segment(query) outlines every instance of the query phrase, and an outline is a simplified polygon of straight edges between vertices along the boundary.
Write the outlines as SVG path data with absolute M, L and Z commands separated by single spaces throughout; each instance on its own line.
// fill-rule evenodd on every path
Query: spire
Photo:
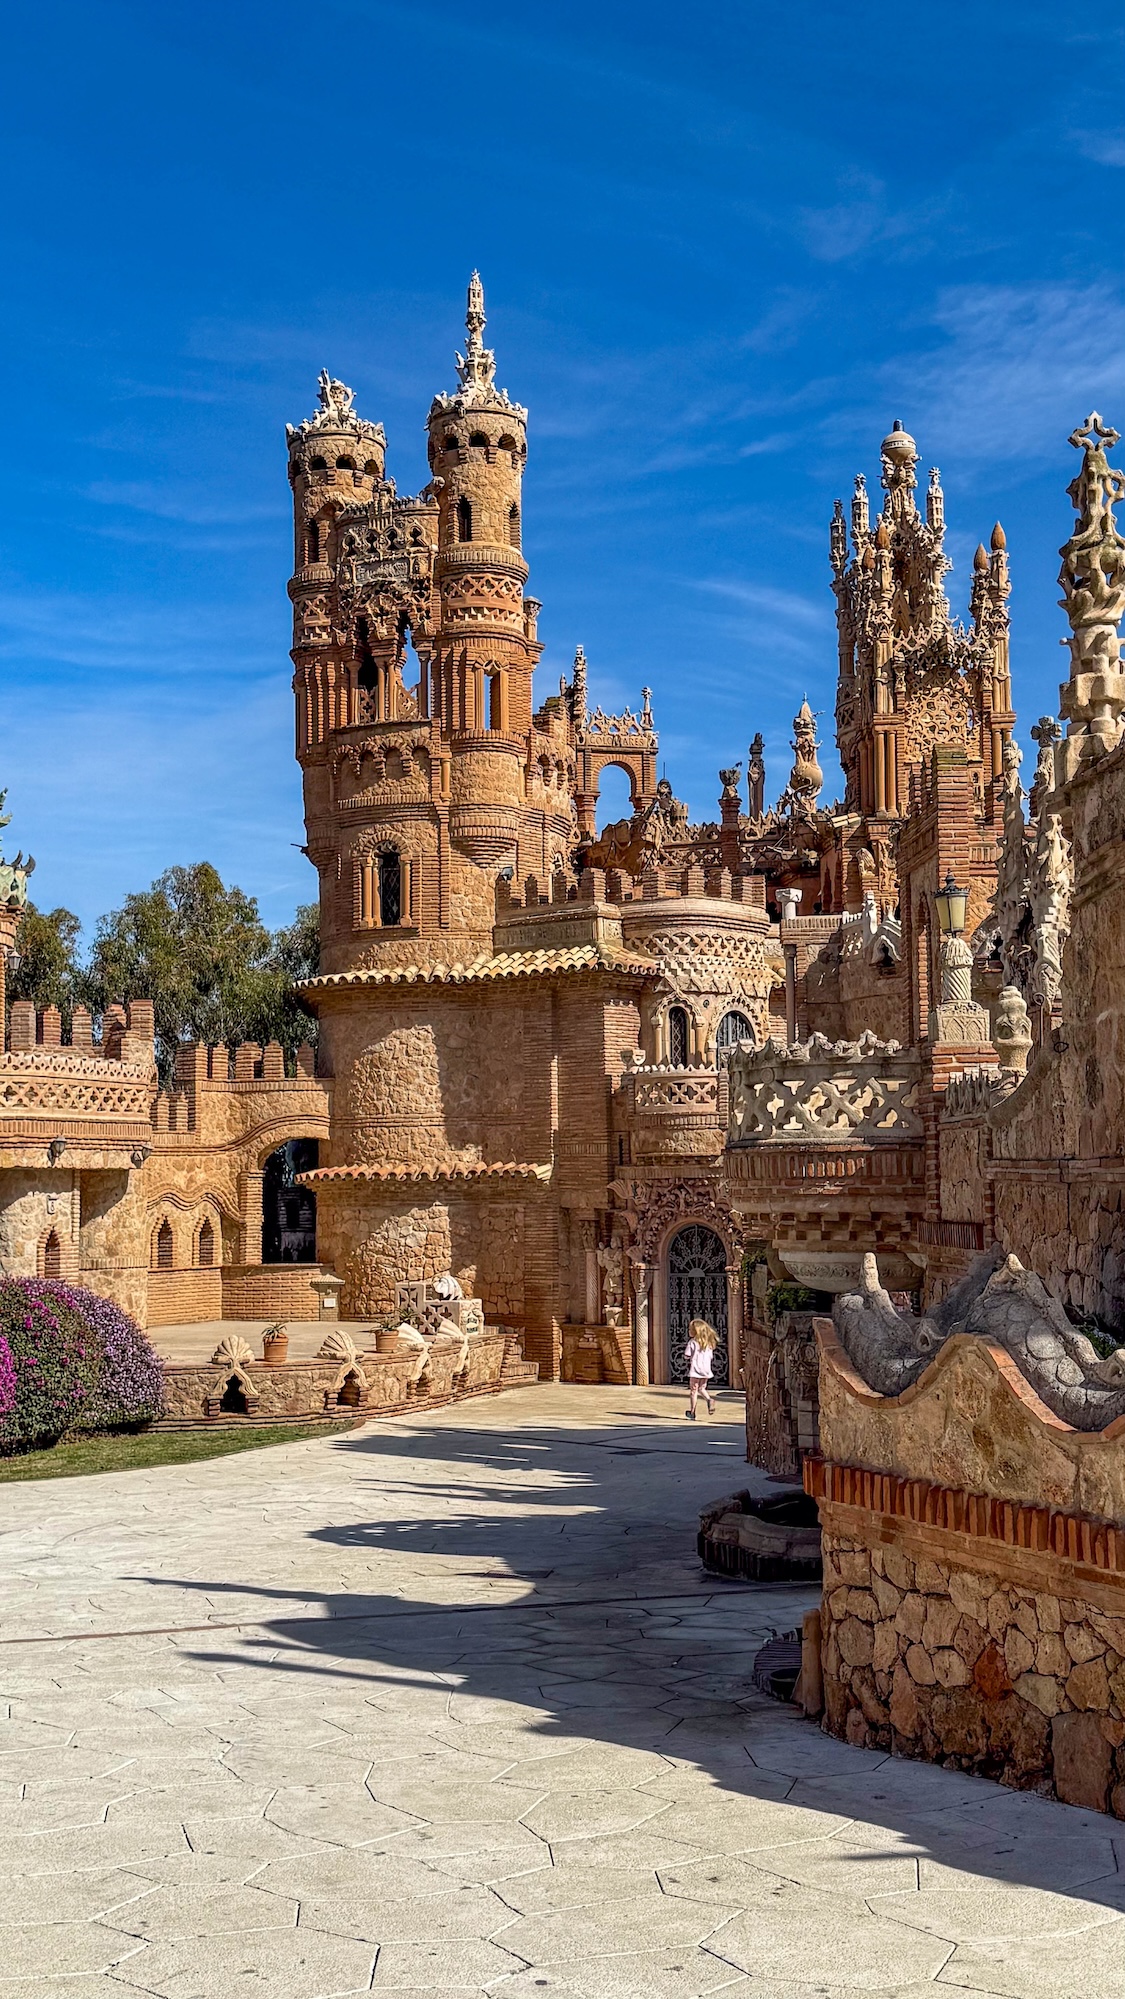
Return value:
M 1072 628 L 1070 677 L 1061 690 L 1060 717 L 1067 721 L 1067 739 L 1063 754 L 1062 781 L 1072 779 L 1080 761 L 1092 760 L 1115 747 L 1121 737 L 1124 702 L 1120 690 L 1120 623 L 1125 610 L 1125 543 L 1113 511 L 1125 495 L 1125 473 L 1109 465 L 1107 452 L 1120 442 L 1120 434 L 1094 411 L 1070 436 L 1069 443 L 1084 454 L 1080 472 L 1067 489 L 1077 516 L 1073 533 L 1060 551 L 1063 561 L 1059 579 L 1064 591 L 1062 602 Z
M 944 508 L 944 497 L 940 479 L 940 470 L 934 466 L 930 470 L 926 504 L 927 523 L 938 536 L 943 534 L 945 525 Z
M 882 473 L 881 480 L 886 492 L 885 511 L 893 516 L 901 518 L 916 511 L 913 495 L 916 483 L 915 472 L 918 456 L 914 438 L 904 428 L 901 419 L 895 419 L 891 432 L 884 438 L 881 448 Z
M 842 501 L 837 499 L 834 504 L 834 509 L 830 532 L 830 559 L 833 570 L 839 575 L 846 569 L 848 557 L 847 532 Z
M 492 390 L 495 374 L 495 353 L 484 347 L 482 337 L 486 322 L 483 286 L 478 271 L 473 270 L 467 291 L 466 328 L 467 334 L 465 355 L 456 354 L 456 365 L 463 392 L 485 394 Z

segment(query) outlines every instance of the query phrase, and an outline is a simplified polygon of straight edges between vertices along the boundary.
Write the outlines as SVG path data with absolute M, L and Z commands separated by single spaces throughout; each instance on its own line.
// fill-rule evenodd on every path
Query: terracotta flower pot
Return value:
M 381 1330 L 376 1333 L 376 1353 L 383 1356 L 391 1356 L 396 1354 L 398 1350 L 398 1336 L 396 1328 L 389 1330 Z
M 279 1366 L 287 1362 L 289 1340 L 286 1332 L 280 1332 L 266 1337 L 263 1343 L 263 1362 L 271 1366 Z

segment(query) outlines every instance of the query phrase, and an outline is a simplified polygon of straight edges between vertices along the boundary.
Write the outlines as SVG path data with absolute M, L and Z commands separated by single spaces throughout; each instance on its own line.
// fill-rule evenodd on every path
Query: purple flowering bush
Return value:
M 14 1405 L 8 1418 L 0 1420 L 0 1450 L 20 1450 L 50 1444 L 66 1434 L 135 1426 L 159 1415 L 163 1398 L 161 1363 L 142 1333 L 119 1308 L 89 1292 L 54 1280 L 6 1279 L 0 1282 L 0 1343 L 5 1343 L 14 1369 Z
M 0 1335 L 0 1441 L 6 1435 L 15 1406 L 16 1396 L 16 1380 L 15 1367 L 8 1341 Z

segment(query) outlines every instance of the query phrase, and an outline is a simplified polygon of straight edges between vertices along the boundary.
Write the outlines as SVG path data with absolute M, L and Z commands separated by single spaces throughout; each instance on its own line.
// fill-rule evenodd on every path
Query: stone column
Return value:
M 580 1224 L 585 1263 L 585 1324 L 596 1325 L 600 1323 L 600 1275 L 597 1257 L 594 1220 L 584 1218 Z
M 262 1264 L 263 1213 L 262 1209 L 263 1171 L 251 1170 L 244 1175 L 242 1214 L 242 1240 L 243 1260 L 246 1265 Z
M 742 1289 L 741 1266 L 728 1268 L 726 1274 L 727 1286 L 728 1367 L 731 1385 L 736 1388 L 742 1385 L 742 1367 L 743 1363 L 742 1346 Z
M 650 1265 L 636 1260 L 633 1265 L 633 1278 L 635 1302 L 634 1323 L 634 1385 L 648 1385 L 650 1377 L 650 1302 L 653 1273 Z
M 786 1017 L 787 1042 L 791 1045 L 798 1037 L 797 1002 L 797 946 L 795 942 L 785 941 L 783 947 L 785 967 Z M 783 925 L 795 919 L 802 899 L 800 890 L 792 887 L 780 889 L 779 896 Z

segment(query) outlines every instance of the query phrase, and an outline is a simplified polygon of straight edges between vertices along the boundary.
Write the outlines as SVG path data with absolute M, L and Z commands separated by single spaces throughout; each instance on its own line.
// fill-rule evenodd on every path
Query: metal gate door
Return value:
M 709 1322 L 719 1335 L 713 1358 L 713 1380 L 720 1385 L 728 1385 L 728 1353 L 726 1251 L 723 1242 L 714 1231 L 701 1225 L 690 1225 L 680 1230 L 670 1243 L 668 1254 L 668 1315 L 669 1379 L 676 1383 L 688 1379 L 684 1355 L 691 1320 L 697 1316 Z

